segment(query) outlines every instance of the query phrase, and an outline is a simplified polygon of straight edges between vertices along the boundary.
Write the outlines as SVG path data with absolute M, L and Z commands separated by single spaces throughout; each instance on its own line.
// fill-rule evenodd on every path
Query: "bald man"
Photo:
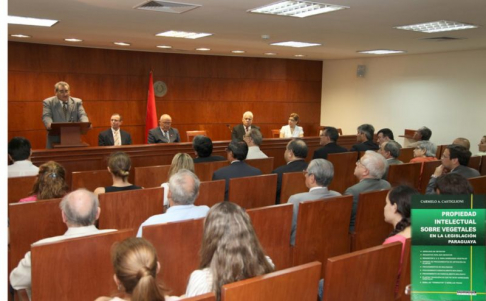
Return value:
M 180 137 L 179 133 L 177 129 L 171 127 L 172 121 L 171 116 L 167 114 L 163 114 L 159 120 L 159 127 L 150 130 L 148 136 L 148 144 L 161 143 L 169 143 L 180 142 Z
M 94 225 L 100 214 L 100 210 L 98 198 L 91 192 L 85 189 L 79 189 L 70 193 L 63 198 L 60 204 L 63 222 L 67 225 L 67 230 L 63 235 L 44 239 L 36 242 L 32 245 L 55 242 L 73 238 L 115 231 L 110 229 L 104 230 L 98 230 Z M 10 282 L 13 288 L 17 290 L 22 289 L 26 289 L 30 299 L 31 287 L 31 252 L 29 251 L 14 270 L 10 273 Z

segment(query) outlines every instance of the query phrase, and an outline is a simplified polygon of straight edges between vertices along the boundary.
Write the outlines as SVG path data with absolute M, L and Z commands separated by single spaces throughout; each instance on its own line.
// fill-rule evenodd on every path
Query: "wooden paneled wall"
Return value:
M 168 87 L 168 93 L 162 97 L 156 97 L 157 115 L 165 113 L 172 115 L 173 127 L 180 129 L 182 141 L 186 141 L 185 130 L 205 130 L 214 141 L 231 139 L 227 124 L 233 126 L 241 122 L 243 111 L 253 110 L 255 124 L 261 127 L 264 137 L 271 137 L 271 130 L 286 125 L 290 112 L 299 113 L 306 136 L 318 134 L 317 127 L 320 121 L 322 62 L 284 59 L 232 57 L 174 54 L 85 48 L 9 42 L 8 71 L 9 78 L 8 91 L 9 110 L 8 115 L 9 139 L 15 136 L 23 136 L 29 139 L 34 149 L 45 148 L 46 134 L 42 120 L 42 100 L 54 95 L 54 83 L 63 80 L 71 85 L 71 96 L 81 98 L 93 127 L 83 139 L 92 146 L 96 146 L 98 133 L 110 126 L 109 120 L 112 113 L 120 113 L 124 120 L 122 128 L 132 133 L 133 144 L 143 144 L 149 73 L 153 69 L 154 81 L 164 81 Z

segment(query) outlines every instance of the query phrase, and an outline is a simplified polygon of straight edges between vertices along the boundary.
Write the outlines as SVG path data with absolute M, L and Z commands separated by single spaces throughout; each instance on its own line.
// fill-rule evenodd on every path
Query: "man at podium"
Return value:
M 62 122 L 90 122 L 82 104 L 82 99 L 70 97 L 70 88 L 68 83 L 62 81 L 55 84 L 55 90 L 56 96 L 50 97 L 44 100 L 43 101 L 43 114 L 42 119 L 45 126 L 48 131 L 51 129 L 51 123 Z M 60 143 L 60 136 L 51 135 L 47 135 L 47 141 L 46 148 L 51 149 L 53 143 Z

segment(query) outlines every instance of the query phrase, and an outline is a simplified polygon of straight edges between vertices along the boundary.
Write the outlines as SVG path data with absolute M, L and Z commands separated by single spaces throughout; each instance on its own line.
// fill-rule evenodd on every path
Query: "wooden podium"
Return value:
M 56 136 L 60 136 L 60 143 L 54 143 L 52 148 L 82 147 L 90 146 L 81 140 L 81 136 L 87 133 L 91 124 L 90 122 L 75 122 L 77 123 L 69 122 L 65 123 L 52 123 L 50 132 L 49 130 L 49 135 Z

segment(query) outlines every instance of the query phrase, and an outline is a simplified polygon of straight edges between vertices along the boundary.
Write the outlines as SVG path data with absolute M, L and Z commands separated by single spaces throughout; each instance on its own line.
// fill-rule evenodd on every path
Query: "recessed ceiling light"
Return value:
M 268 52 L 263 54 L 267 55 L 272 56 L 276 55 L 276 53 Z
M 206 48 L 196 48 L 197 51 L 209 51 L 212 49 Z
M 25 17 L 13 16 L 8 16 L 8 23 L 11 24 L 24 25 L 37 26 L 50 27 L 60 21 L 57 20 L 44 19 L 34 18 Z
M 282 46 L 299 48 L 306 47 L 316 46 L 320 46 L 322 44 L 314 43 L 299 42 L 293 41 L 286 41 L 288 42 L 283 42 L 273 43 L 270 45 L 277 46 Z
M 175 31 L 166 31 L 168 32 L 164 32 L 156 34 L 156 36 L 160 36 L 169 37 L 179 38 L 196 39 L 213 35 L 210 33 L 197 33 L 193 32 Z
M 241 50 L 233 50 L 232 53 L 239 54 L 245 53 L 245 51 Z
M 257 13 L 278 15 L 285 16 L 298 17 L 302 18 L 310 16 L 329 12 L 348 8 L 350 7 L 345 6 L 335 5 L 329 4 L 306 1 L 281 1 L 279 2 L 273 3 L 265 6 L 253 9 L 248 10 L 248 12 Z
M 64 41 L 73 42 L 81 42 L 84 40 L 73 38 L 67 38 L 63 40 L 66 40 Z
M 114 42 L 115 45 L 122 46 L 130 46 L 131 44 L 130 43 L 122 42 Z
M 20 38 L 30 38 L 32 37 L 28 35 L 18 34 L 13 34 L 10 36 Z
M 293 56 L 297 57 L 305 57 L 305 55 L 299 54 L 297 54 Z
M 469 24 L 461 23 L 454 21 L 450 21 L 443 20 L 439 21 L 432 22 L 410 25 L 394 27 L 394 28 L 398 29 L 415 31 L 428 33 L 432 33 L 448 31 L 460 30 L 477 28 L 480 27 L 475 25 Z
M 404 53 L 407 51 L 395 50 L 367 50 L 365 51 L 357 51 L 358 53 L 369 54 L 378 54 L 376 55 L 383 54 L 391 54 Z
M 156 48 L 170 49 L 172 48 L 172 46 L 164 45 L 159 45 L 155 47 L 158 47 Z

